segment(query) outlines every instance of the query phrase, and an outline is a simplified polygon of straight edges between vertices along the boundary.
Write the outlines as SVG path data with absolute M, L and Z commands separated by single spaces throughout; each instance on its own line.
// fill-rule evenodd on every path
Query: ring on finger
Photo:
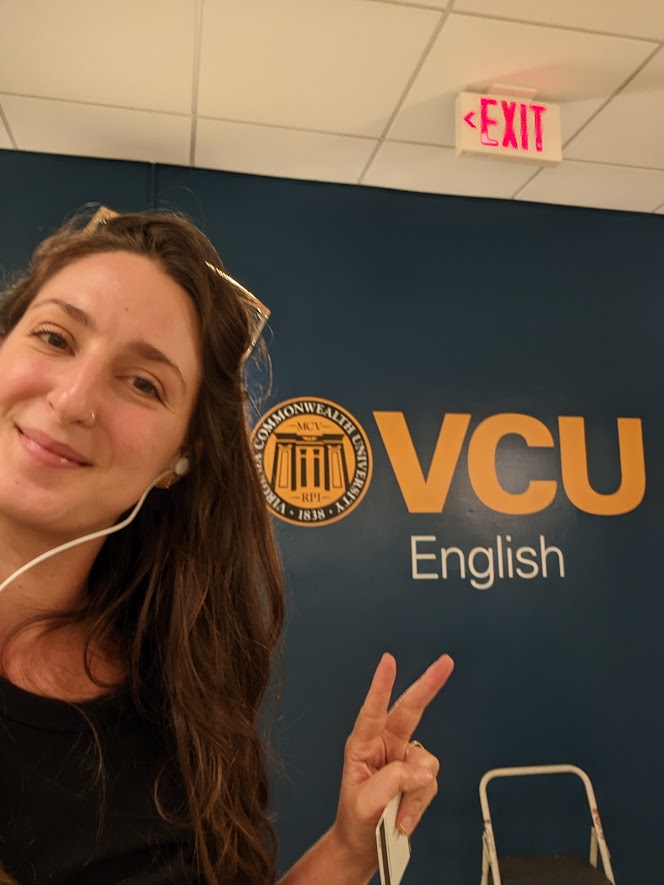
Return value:
M 411 740 L 408 744 L 406 751 L 406 760 L 409 753 L 412 748 L 417 748 L 424 749 L 422 743 L 417 740 Z

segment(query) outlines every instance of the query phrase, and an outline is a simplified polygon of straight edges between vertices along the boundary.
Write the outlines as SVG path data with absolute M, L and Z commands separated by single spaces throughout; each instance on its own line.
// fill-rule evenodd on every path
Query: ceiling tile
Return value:
M 627 164 L 664 169 L 664 123 L 662 95 L 662 84 L 664 80 L 664 51 L 660 50 L 626 88 L 619 94 L 566 146 L 565 156 L 574 159 L 591 159 L 608 163 Z
M 365 184 L 397 189 L 445 194 L 507 198 L 533 174 L 537 167 L 505 161 L 472 157 L 456 157 L 455 149 L 390 142 L 384 142 L 364 179 Z
M 199 167 L 265 175 L 347 183 L 356 183 L 376 144 L 374 139 L 346 136 L 330 135 L 282 129 L 275 127 L 199 119 L 197 124 L 196 153 L 195 163 Z
M 538 175 L 519 192 L 518 199 L 529 201 L 631 211 L 652 212 L 664 201 L 664 172 L 566 160 L 559 166 L 542 169 Z
M 18 94 L 185 113 L 191 112 L 195 11 L 195 0 L 114 0 L 110 4 L 86 0 L 1 0 L 0 59 L 0 90 Z
M 39 99 L 5 96 L 1 100 L 10 126 L 20 150 L 188 165 L 190 145 L 190 121 L 189 117 Z
M 540 98 L 561 104 L 561 121 L 564 140 L 576 131 L 652 52 L 657 44 L 609 36 L 602 36 L 556 28 L 491 20 L 452 14 L 448 18 L 389 133 L 389 138 L 443 145 L 454 145 L 454 101 L 457 93 L 464 90 L 481 91 L 496 83 L 535 87 Z
M 659 39 L 664 38 L 664 4 L 659 0 L 592 0 L 455 0 L 455 12 L 470 12 L 522 20 L 632 36 Z
M 207 1 L 204 10 L 198 109 L 200 116 L 348 134 L 380 136 L 441 15 L 439 11 L 392 4 L 351 0 L 232 0 L 221 3 Z

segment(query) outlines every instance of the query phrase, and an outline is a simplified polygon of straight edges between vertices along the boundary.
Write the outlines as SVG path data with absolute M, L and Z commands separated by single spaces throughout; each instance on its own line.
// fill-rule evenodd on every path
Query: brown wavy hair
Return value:
M 243 885 L 274 882 L 276 845 L 268 814 L 268 786 L 263 747 L 256 724 L 269 680 L 270 660 L 284 621 L 281 569 L 248 435 L 249 399 L 244 375 L 245 356 L 252 339 L 252 326 L 246 306 L 233 283 L 209 267 L 223 267 L 214 247 L 194 225 L 177 215 L 127 213 L 111 217 L 91 231 L 79 216 L 37 246 L 27 273 L 6 291 L 0 305 L 0 333 L 10 333 L 44 283 L 65 266 L 88 255 L 121 251 L 148 257 L 188 293 L 196 307 L 202 334 L 202 383 L 188 431 L 193 469 L 168 491 L 153 490 L 132 526 L 107 538 L 90 572 L 87 607 L 58 620 L 84 622 L 87 636 L 86 666 L 91 677 L 91 648 L 119 647 L 134 700 L 142 714 L 162 726 L 171 739 L 175 763 L 186 794 L 185 824 L 192 831 L 197 869 L 207 883 L 230 881 Z M 173 812 L 161 804 L 159 781 L 155 786 L 155 801 L 162 815 L 170 819 Z

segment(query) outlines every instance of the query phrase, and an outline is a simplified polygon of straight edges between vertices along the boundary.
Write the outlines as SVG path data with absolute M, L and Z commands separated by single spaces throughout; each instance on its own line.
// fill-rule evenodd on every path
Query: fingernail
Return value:
M 400 821 L 399 828 L 400 832 L 405 836 L 409 836 L 411 834 L 413 826 L 413 817 L 407 816 Z

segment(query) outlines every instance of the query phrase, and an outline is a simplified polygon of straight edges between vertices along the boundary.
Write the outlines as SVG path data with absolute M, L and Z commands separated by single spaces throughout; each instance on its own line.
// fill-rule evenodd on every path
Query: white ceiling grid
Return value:
M 13 145 L 7 128 L 4 121 L 5 119 L 0 109 L 0 149 L 12 149 L 14 145 Z
M 0 148 L 126 159 L 447 194 L 494 197 L 662 213 L 664 205 L 664 0 L 293 0 L 66 0 L 0 0 Z M 496 82 L 537 88 L 539 98 L 560 103 L 564 138 L 563 163 L 546 168 L 504 161 L 455 157 L 453 103 L 458 91 L 485 89 Z

